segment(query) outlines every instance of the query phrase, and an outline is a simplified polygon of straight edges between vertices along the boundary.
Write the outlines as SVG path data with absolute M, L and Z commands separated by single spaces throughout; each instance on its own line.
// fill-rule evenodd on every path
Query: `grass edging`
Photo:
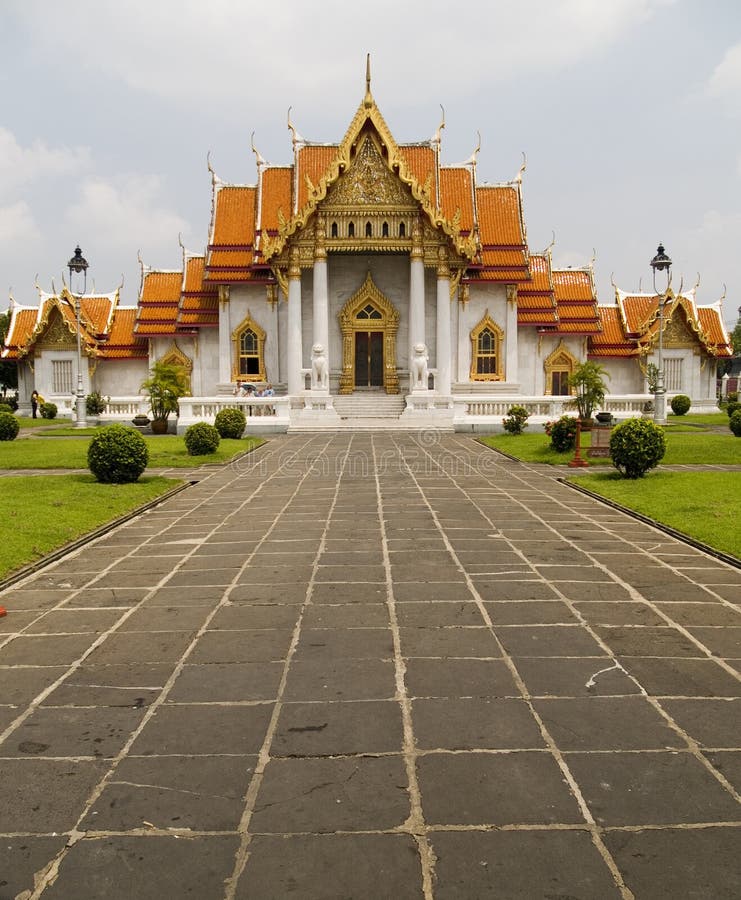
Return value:
M 6 578 L 0 581 L 0 592 L 26 577 L 33 574 L 46 566 L 135 517 L 161 503 L 191 486 L 193 482 L 185 482 L 172 488 L 159 496 L 100 526 L 68 543 L 44 555 L 35 561 L 24 566 Z
M 564 476 L 559 476 L 555 479 L 564 485 L 596 500 L 639 521 L 652 526 L 663 532 L 736 568 L 741 569 L 741 560 L 736 557 L 719 550 L 667 525 L 600 495 L 586 488 L 568 480 Z

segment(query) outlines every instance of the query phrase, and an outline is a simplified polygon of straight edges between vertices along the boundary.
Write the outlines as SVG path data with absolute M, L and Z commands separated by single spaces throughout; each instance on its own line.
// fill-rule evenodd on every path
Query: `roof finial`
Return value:
M 693 288 L 692 287 L 692 292 L 696 292 L 700 284 L 700 274 L 698 271 L 696 282 Z
M 212 186 L 216 186 L 217 184 L 221 183 L 221 179 L 217 176 L 213 167 L 211 163 L 211 152 L 210 149 L 207 153 L 207 166 L 208 170 L 211 174 L 212 180 Z
M 116 291 L 116 293 L 120 293 L 124 286 L 125 280 L 125 278 L 124 273 L 121 273 L 121 281 Z
M 610 276 L 610 280 L 611 284 L 616 291 L 618 290 L 618 287 L 614 279 L 614 272 L 611 272 Z
M 477 131 L 477 135 L 478 141 L 477 145 L 469 158 L 463 165 L 468 165 L 475 166 L 477 162 L 477 157 L 481 149 L 481 136 L 480 131 Z
M 593 268 L 597 257 L 596 248 L 593 247 L 593 250 L 591 259 L 589 265 L 590 268 Z
M 549 254 L 552 250 L 556 242 L 556 235 L 555 230 L 552 230 L 552 240 L 550 244 L 545 248 L 544 255 Z
M 514 180 L 515 183 L 522 184 L 522 177 L 526 169 L 527 163 L 526 155 L 524 151 L 522 151 L 522 155 L 523 159 L 522 163 Z
M 52 292 L 53 295 L 56 296 L 56 289 L 53 277 L 51 280 Z
M 438 149 L 440 148 L 441 140 L 441 132 L 445 127 L 445 112 L 444 107 L 440 103 L 440 107 L 442 114 L 442 119 L 434 136 L 432 142 L 437 145 Z
M 719 302 L 723 302 L 726 298 L 727 291 L 727 287 L 725 283 L 723 283 L 723 293 L 719 299 Z
M 292 123 L 290 117 L 292 107 L 289 105 L 287 116 L 287 126 L 292 134 L 292 142 L 294 150 L 295 151 L 297 145 L 301 145 L 305 144 L 305 140 L 299 132 L 296 129 Z
M 254 142 L 254 137 L 255 133 L 254 130 L 251 134 L 251 147 L 252 151 L 255 155 L 256 159 L 256 163 L 259 171 L 263 167 L 268 165 L 267 161 L 263 158 L 257 149 Z
M 365 107 L 369 107 L 373 105 L 373 98 L 371 92 L 371 76 L 370 57 L 370 53 L 367 54 L 366 69 L 366 89 L 364 103 Z
M 640 276 L 639 279 L 637 294 L 641 294 L 642 290 L 642 276 Z

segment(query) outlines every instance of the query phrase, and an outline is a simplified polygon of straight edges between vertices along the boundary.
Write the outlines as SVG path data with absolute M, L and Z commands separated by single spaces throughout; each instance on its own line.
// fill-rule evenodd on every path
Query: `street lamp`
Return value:
M 83 385 L 82 368 L 80 315 L 81 309 L 81 295 L 72 292 L 72 272 L 83 275 L 83 295 L 86 289 L 86 273 L 88 266 L 86 259 L 82 256 L 81 248 L 77 244 L 73 256 L 67 263 L 70 275 L 70 292 L 73 296 L 76 316 L 77 344 L 77 380 L 76 403 L 76 428 L 83 428 L 87 426 L 86 415 L 86 399 Z
M 650 262 L 653 272 L 654 291 L 657 297 L 659 317 L 658 363 L 654 393 L 654 423 L 660 425 L 666 425 L 666 393 L 664 383 L 663 354 L 664 309 L 671 281 L 671 271 L 672 259 L 666 254 L 665 247 L 660 243 L 657 249 L 657 253 Z M 667 283 L 662 295 L 659 292 L 656 285 L 656 272 L 666 272 Z

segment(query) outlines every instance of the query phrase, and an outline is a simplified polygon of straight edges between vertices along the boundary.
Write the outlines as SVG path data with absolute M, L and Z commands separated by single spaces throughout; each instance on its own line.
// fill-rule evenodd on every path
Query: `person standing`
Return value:
M 37 418 L 37 413 L 40 402 L 42 402 L 40 396 L 36 390 L 34 390 L 31 395 L 32 418 L 35 419 Z

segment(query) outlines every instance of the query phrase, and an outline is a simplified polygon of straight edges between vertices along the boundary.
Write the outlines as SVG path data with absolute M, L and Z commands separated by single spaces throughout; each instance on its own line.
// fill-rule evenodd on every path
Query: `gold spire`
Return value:
M 369 109 L 373 104 L 373 98 L 371 92 L 371 80 L 370 57 L 370 53 L 367 54 L 366 71 L 366 91 L 364 101 L 364 106 Z

